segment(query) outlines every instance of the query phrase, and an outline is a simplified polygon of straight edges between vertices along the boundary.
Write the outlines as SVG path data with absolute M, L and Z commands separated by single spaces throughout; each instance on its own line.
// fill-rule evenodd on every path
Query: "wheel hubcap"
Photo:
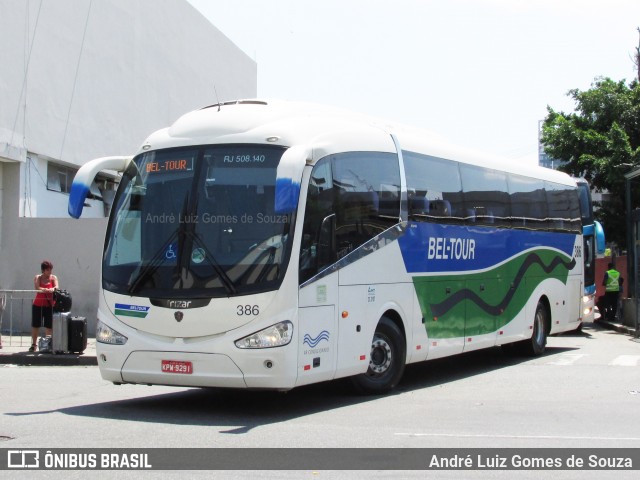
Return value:
M 375 337 L 372 344 L 370 358 L 370 369 L 374 374 L 379 375 L 387 371 L 391 364 L 392 358 L 392 354 L 390 345 L 384 339 Z

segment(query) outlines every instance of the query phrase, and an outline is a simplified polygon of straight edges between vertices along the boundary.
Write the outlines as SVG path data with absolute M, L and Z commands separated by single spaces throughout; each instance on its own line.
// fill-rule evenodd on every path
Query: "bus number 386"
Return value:
M 259 313 L 259 306 L 257 305 L 238 305 L 237 308 L 237 316 L 257 316 Z

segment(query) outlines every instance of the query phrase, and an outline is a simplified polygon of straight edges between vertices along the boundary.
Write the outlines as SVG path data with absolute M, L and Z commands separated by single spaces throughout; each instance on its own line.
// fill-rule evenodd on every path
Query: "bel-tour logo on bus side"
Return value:
M 115 303 L 115 314 L 121 316 L 126 316 L 142 318 L 146 318 L 149 312 L 150 308 L 149 306 L 144 306 Z
M 427 256 L 429 260 L 433 259 L 440 260 L 471 260 L 475 259 L 475 240 L 467 238 L 429 237 Z

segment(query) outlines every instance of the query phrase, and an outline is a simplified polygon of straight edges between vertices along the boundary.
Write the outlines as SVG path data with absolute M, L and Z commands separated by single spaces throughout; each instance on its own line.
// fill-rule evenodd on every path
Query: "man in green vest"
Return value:
M 612 262 L 608 264 L 608 270 L 605 274 L 603 284 L 606 289 L 604 299 L 604 309 L 603 316 L 606 321 L 614 321 L 616 318 L 619 294 L 621 289 L 622 279 L 619 272 L 615 268 L 614 262 Z

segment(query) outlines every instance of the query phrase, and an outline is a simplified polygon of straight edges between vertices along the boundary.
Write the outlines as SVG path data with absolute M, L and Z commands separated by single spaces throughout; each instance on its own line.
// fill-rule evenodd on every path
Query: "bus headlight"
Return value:
M 236 347 L 243 349 L 269 348 L 283 346 L 288 344 L 291 342 L 293 331 L 293 324 L 289 321 L 284 321 L 235 341 Z
M 96 330 L 96 341 L 100 343 L 119 345 L 123 345 L 127 342 L 128 338 L 98 320 Z

